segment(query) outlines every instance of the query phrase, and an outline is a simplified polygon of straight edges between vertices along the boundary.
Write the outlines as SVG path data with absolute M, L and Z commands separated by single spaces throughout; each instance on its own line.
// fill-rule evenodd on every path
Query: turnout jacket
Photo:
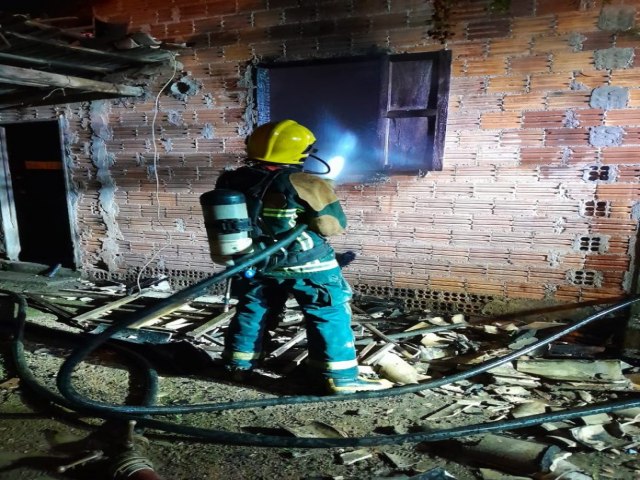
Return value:
M 328 245 L 326 237 L 342 233 L 346 227 L 346 217 L 331 183 L 317 176 L 302 172 L 300 167 L 282 166 L 257 165 L 243 167 L 222 173 L 216 183 L 216 187 L 239 191 L 245 194 L 249 212 L 257 208 L 260 231 L 259 241 L 267 241 L 280 238 L 302 222 L 309 227 L 293 242 L 288 246 L 284 260 L 262 274 L 272 276 L 299 278 L 310 276 L 316 272 L 327 272 L 339 268 L 333 249 Z

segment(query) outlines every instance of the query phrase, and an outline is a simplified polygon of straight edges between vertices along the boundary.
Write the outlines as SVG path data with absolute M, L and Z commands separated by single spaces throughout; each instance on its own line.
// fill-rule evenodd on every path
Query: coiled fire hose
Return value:
M 74 369 L 92 352 L 117 332 L 135 323 L 154 317 L 168 306 L 188 301 L 200 295 L 213 284 L 220 282 L 254 265 L 293 241 L 305 228 L 301 225 L 280 241 L 257 253 L 244 257 L 240 263 L 177 293 L 150 307 L 134 313 L 117 325 L 113 325 L 73 351 L 61 367 L 57 379 L 57 384 L 62 396 L 39 384 L 25 363 L 22 339 L 24 329 L 26 301 L 21 295 L 11 292 L 4 292 L 13 297 L 18 305 L 17 326 L 12 350 L 19 377 L 37 393 L 62 406 L 84 412 L 88 412 L 97 417 L 136 421 L 140 426 L 188 436 L 223 444 L 270 447 L 307 448 L 356 447 L 396 444 L 408 442 L 428 442 L 484 433 L 504 431 L 534 426 L 542 423 L 565 420 L 640 406 L 640 395 L 634 395 L 629 399 L 596 404 L 575 409 L 542 414 L 508 420 L 482 423 L 452 428 L 393 435 L 340 438 L 292 437 L 239 433 L 196 427 L 148 418 L 149 415 L 181 414 L 295 404 L 327 402 L 391 397 L 435 388 L 475 376 L 519 357 L 640 300 L 640 296 L 632 297 L 574 323 L 545 338 L 502 357 L 485 362 L 463 372 L 415 385 L 408 385 L 380 391 L 355 393 L 343 396 L 296 396 L 244 401 L 172 406 L 149 405 L 139 406 L 108 404 L 83 397 L 73 386 L 71 380 Z

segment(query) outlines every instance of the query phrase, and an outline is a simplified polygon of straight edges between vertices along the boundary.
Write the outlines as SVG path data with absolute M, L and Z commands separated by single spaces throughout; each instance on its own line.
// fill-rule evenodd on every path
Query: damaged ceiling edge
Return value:
M 8 15 L 0 12 L 0 110 L 27 107 L 74 103 L 86 101 L 127 97 L 138 98 L 145 96 L 148 79 L 160 68 L 169 66 L 177 69 L 176 51 L 184 45 L 165 44 L 142 32 L 127 33 L 119 24 L 110 24 L 111 32 L 104 37 L 96 36 L 92 26 L 80 34 L 73 28 L 66 29 L 47 25 L 45 20 L 33 20 L 25 15 Z
M 91 134 L 88 155 L 96 170 L 96 179 L 100 184 L 97 206 L 105 229 L 104 236 L 100 239 L 101 249 L 93 255 L 109 271 L 117 270 L 121 261 L 119 242 L 124 240 L 117 221 L 118 207 L 115 195 L 117 188 L 110 170 L 115 161 L 115 154 L 108 151 L 108 142 L 113 136 L 109 126 L 110 100 L 126 98 L 148 100 L 150 84 L 159 76 L 166 74 L 169 69 L 175 73 L 184 67 L 176 58 L 183 45 L 165 44 L 142 32 L 127 33 L 126 25 L 104 23 L 97 20 L 80 35 L 78 28 L 59 28 L 47 24 L 48 20 L 33 20 L 25 15 L 7 15 L 0 12 L 0 110 L 17 109 L 28 107 L 59 105 L 72 117 L 68 104 L 87 102 L 82 107 Z M 72 131 L 63 111 L 58 114 L 66 173 L 65 181 L 70 195 L 67 201 L 73 247 L 73 256 L 76 266 L 83 267 L 82 236 L 79 227 L 77 212 L 82 190 L 74 179 L 74 157 L 71 146 L 77 139 L 77 132 Z M 3 243 L 10 258 L 19 256 L 6 234 Z M 2 211 L 2 223 L 11 222 L 10 212 Z

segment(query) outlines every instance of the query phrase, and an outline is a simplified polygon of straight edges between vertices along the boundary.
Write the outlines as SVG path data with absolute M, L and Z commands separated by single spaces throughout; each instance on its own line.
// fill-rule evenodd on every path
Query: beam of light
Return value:
M 331 169 L 329 173 L 318 174 L 320 177 L 336 181 L 344 169 L 346 164 L 352 161 L 358 142 L 357 136 L 353 133 L 342 129 L 334 128 L 331 135 L 326 136 L 330 138 L 324 138 L 318 149 L 317 155 L 328 163 Z M 326 166 L 317 160 L 310 157 L 305 160 L 304 169 L 316 172 L 322 172 L 326 171 Z
M 331 158 L 327 161 L 331 169 L 329 173 L 322 175 L 325 178 L 332 180 L 336 180 L 342 171 L 344 167 L 345 163 L 345 157 L 337 155 Z

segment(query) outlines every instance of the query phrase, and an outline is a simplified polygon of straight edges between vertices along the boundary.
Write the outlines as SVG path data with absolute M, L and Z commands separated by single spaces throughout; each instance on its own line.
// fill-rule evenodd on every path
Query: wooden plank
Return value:
M 121 94 L 114 94 L 94 92 L 84 93 L 76 93 L 69 95 L 65 95 L 61 88 L 49 94 L 44 91 L 37 94 L 28 93 L 23 95 L 18 93 L 11 95 L 0 95 L 0 110 L 9 109 L 26 106 L 37 106 L 61 104 L 68 104 L 96 100 L 101 100 L 115 98 L 122 98 Z M 30 92 L 35 90 L 29 89 Z
M 17 62 L 20 62 L 47 67 L 55 66 L 59 67 L 70 68 L 78 70 L 84 70 L 89 72 L 102 73 L 109 73 L 112 69 L 107 67 L 95 66 L 80 62 L 77 63 L 59 60 L 59 59 L 44 57 L 42 58 L 15 54 L 15 53 L 0 51 L 0 59 L 4 59 Z
M 131 302 L 136 299 L 140 297 L 140 293 L 137 294 L 126 296 L 113 301 L 76 316 L 72 319 L 78 322 L 94 319 L 109 311 L 116 309 L 121 306 Z
M 363 365 L 373 365 L 379 361 L 384 355 L 392 350 L 396 346 L 390 343 L 388 343 L 383 345 L 380 349 L 368 357 L 363 359 L 361 363 Z
M 39 30 L 59 35 L 59 36 L 71 38 L 75 40 L 81 41 L 87 39 L 87 37 L 81 34 L 65 29 L 64 29 L 47 24 L 47 19 L 39 19 L 37 20 L 26 20 L 24 23 L 25 25 L 39 29 Z
M 409 359 L 413 359 L 414 355 L 409 352 L 405 349 L 400 344 L 383 333 L 370 323 L 363 322 L 359 323 L 366 329 L 370 331 L 375 336 L 381 339 L 387 343 L 389 343 L 397 347 L 402 354 L 404 356 Z M 371 317 L 365 311 L 359 308 L 352 304 L 352 309 L 357 313 Z
M 235 314 L 235 308 L 231 308 L 230 310 L 219 315 L 213 318 L 205 323 L 199 327 L 187 333 L 186 335 L 191 338 L 196 339 L 202 336 L 208 332 L 220 326 L 230 320 Z
M 51 73 L 37 70 L 5 65 L 0 65 L 0 83 L 6 83 L 37 87 L 53 87 L 74 89 L 89 90 L 93 92 L 116 93 L 122 96 L 140 96 L 144 94 L 144 89 L 140 87 L 135 87 L 87 79 L 79 77 Z
M 283 373 L 289 373 L 292 371 L 302 363 L 308 356 L 308 350 L 305 350 L 298 355 L 288 364 L 282 368 Z
M 387 334 L 384 334 L 389 338 L 395 340 L 417 336 L 422 335 L 429 333 L 435 333 L 443 331 L 447 331 L 462 328 L 464 328 L 468 325 L 460 323 L 462 324 L 457 324 L 438 326 L 423 328 L 412 330 L 407 330 L 403 332 Z M 354 345 L 368 345 L 372 341 L 370 336 L 356 341 Z
M 568 381 L 600 383 L 617 382 L 623 382 L 627 380 L 622 371 L 622 366 L 620 360 L 574 360 L 564 359 L 560 360 L 542 359 L 533 359 L 529 360 L 518 360 L 516 364 L 516 369 L 521 372 L 555 380 Z
M 18 222 L 14 199 L 10 167 L 8 153 L 6 149 L 6 142 L 5 129 L 0 126 L 0 184 L 3 186 L 0 189 L 0 222 L 2 226 L 3 234 L 3 241 L 7 258 L 12 261 L 17 261 L 21 248 L 18 230 Z
M 28 293 L 24 293 L 28 301 L 49 312 L 57 316 L 59 320 L 63 323 L 76 328 L 84 328 L 86 325 L 79 322 L 74 319 L 74 314 L 71 312 L 53 303 L 46 300 L 37 294 Z
M 390 111 L 385 114 L 386 118 L 398 118 L 421 117 L 434 117 L 437 113 L 437 109 L 421 109 L 417 110 L 406 110 Z
M 402 355 L 409 359 L 413 359 L 414 355 L 409 352 L 405 349 L 400 344 L 383 333 L 376 328 L 372 325 L 368 323 L 362 323 L 361 325 L 375 335 L 386 342 L 396 346 Z
M 162 59 L 156 58 L 159 52 L 155 51 L 149 53 L 155 56 L 152 58 L 146 58 L 140 54 L 130 55 L 124 54 L 71 45 L 63 42 L 50 40 L 44 40 L 33 36 L 16 33 L 17 32 L 4 31 L 3 33 L 9 37 L 16 38 L 39 45 L 45 45 L 67 51 L 72 56 L 74 53 L 92 56 L 97 59 L 109 59 L 118 62 L 122 66 L 138 63 L 147 64 L 156 63 Z M 163 52 L 169 54 L 169 52 Z
M 358 355 L 357 359 L 360 364 L 362 360 L 362 359 L 366 357 L 366 355 L 378 344 L 374 341 L 368 340 L 369 342 L 361 351 Z
M 272 352 L 267 356 L 270 358 L 276 358 L 280 356 L 294 346 L 303 340 L 306 336 L 306 330 L 302 329 L 288 341 L 284 344 Z
M 66 309 L 44 299 L 40 295 L 26 292 L 27 293 L 22 294 L 29 300 L 40 307 L 66 320 L 71 320 L 74 316 L 73 312 Z

